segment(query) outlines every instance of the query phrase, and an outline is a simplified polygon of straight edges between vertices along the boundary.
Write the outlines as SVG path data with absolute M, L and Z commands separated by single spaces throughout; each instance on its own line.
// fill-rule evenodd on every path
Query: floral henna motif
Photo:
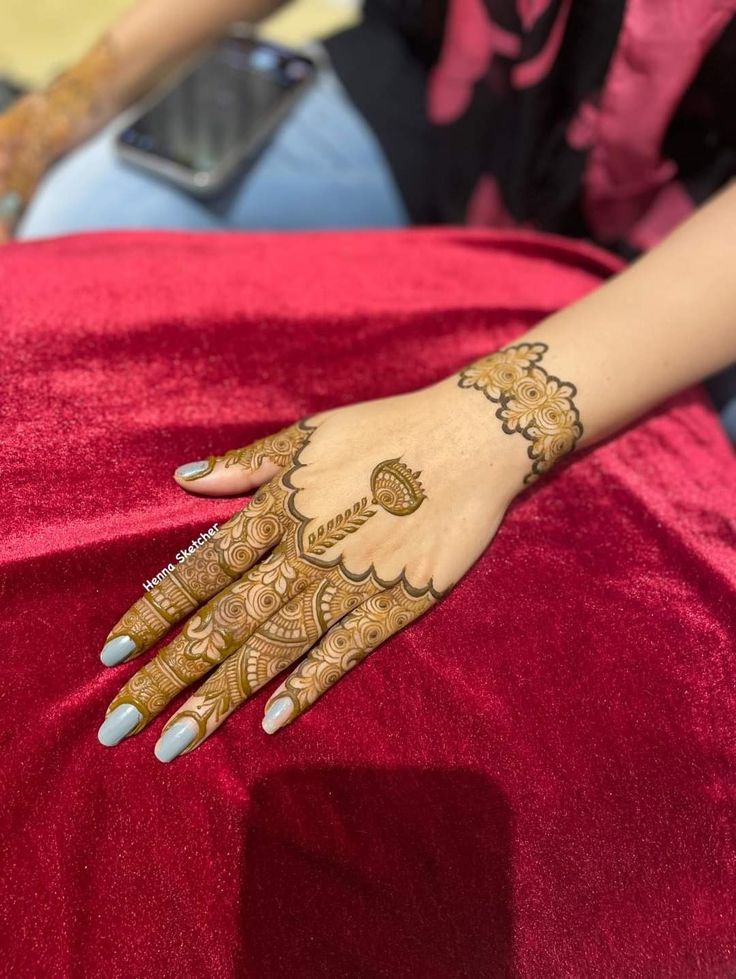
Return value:
M 249 505 L 234 515 L 230 520 L 226 522 L 212 541 L 220 567 L 233 577 L 238 576 L 251 567 L 256 560 L 279 541 L 285 529 L 279 515 L 282 509 L 283 491 L 279 484 L 268 483 L 257 492 Z
M 252 472 L 257 471 L 266 460 L 284 469 L 291 464 L 296 454 L 303 447 L 313 430 L 299 424 L 295 424 L 279 431 L 275 434 L 256 441 L 243 448 L 230 450 L 222 455 L 208 457 L 206 470 L 186 478 L 188 482 L 203 478 L 212 472 L 216 464 L 223 462 L 226 468 L 238 466 Z
M 296 557 L 293 543 L 287 541 L 244 578 L 232 584 L 193 615 L 181 633 L 150 662 L 135 674 L 121 690 L 108 708 L 108 713 L 123 703 L 132 703 L 142 715 L 138 730 L 166 706 L 175 695 L 229 657 L 253 633 L 293 597 L 306 588 L 316 575 L 316 569 Z
M 578 391 L 574 385 L 549 375 L 539 363 L 549 347 L 543 343 L 524 343 L 506 348 L 479 360 L 462 371 L 458 383 L 461 388 L 474 388 L 482 392 L 488 400 L 499 405 L 495 415 L 502 421 L 503 431 L 508 434 L 518 433 L 531 442 L 527 452 L 533 462 L 531 471 L 523 479 L 528 484 L 550 469 L 563 456 L 572 451 L 584 432 L 578 411 L 573 401 Z
M 164 731 L 182 718 L 190 718 L 197 724 L 198 735 L 186 750 L 191 751 L 233 711 L 268 682 L 297 660 L 314 645 L 329 627 L 355 608 L 369 596 L 379 591 L 379 586 L 370 580 L 357 584 L 343 578 L 336 569 L 325 578 L 314 582 L 296 597 L 282 607 L 249 638 L 242 648 L 235 652 L 199 689 L 189 709 L 178 712 L 165 727 Z
M 277 698 L 288 697 L 292 704 L 291 720 L 309 707 L 339 679 L 361 662 L 379 645 L 420 616 L 437 602 L 437 598 L 427 591 L 421 598 L 408 593 L 402 583 L 368 599 L 328 632 L 324 639 L 316 646 L 289 677 L 282 688 L 270 699 L 267 709 Z

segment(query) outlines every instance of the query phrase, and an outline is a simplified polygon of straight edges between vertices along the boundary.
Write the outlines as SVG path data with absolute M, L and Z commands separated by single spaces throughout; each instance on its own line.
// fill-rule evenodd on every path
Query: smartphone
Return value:
M 134 117 L 117 136 L 116 149 L 125 160 L 153 172 L 197 196 L 206 198 L 218 194 L 249 167 L 293 107 L 315 80 L 320 65 L 314 57 L 261 40 L 251 33 L 236 33 L 223 37 L 163 89 L 153 94 L 134 110 Z

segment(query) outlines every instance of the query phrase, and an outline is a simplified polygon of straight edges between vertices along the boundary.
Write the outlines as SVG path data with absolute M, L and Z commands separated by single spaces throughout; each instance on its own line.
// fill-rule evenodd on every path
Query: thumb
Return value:
M 303 421 L 241 448 L 230 450 L 219 456 L 211 456 L 207 459 L 184 464 L 175 470 L 174 477 L 180 486 L 190 492 L 205 496 L 227 496 L 248 493 L 264 484 L 292 464 L 297 453 L 309 437 L 312 428 Z

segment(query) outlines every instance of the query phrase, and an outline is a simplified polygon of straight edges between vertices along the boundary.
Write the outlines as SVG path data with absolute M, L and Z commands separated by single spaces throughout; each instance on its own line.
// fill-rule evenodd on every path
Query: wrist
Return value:
M 508 450 L 512 469 L 521 479 L 520 490 L 551 470 L 558 461 L 573 451 L 583 434 L 583 424 L 576 402 L 577 390 L 574 384 L 551 373 L 544 364 L 550 347 L 545 343 L 526 336 L 472 363 L 447 380 L 465 394 L 477 424 L 484 430 L 492 430 Z
M 523 438 L 508 436 L 496 416 L 497 406 L 489 403 L 479 392 L 460 386 L 461 375 L 459 371 L 426 390 L 432 400 L 431 415 L 440 419 L 444 440 L 454 454 L 460 446 L 467 461 L 466 470 L 467 478 L 476 485 L 486 486 L 489 492 L 504 508 L 526 488 L 525 477 L 529 472 L 531 463 L 528 453 L 528 445 Z

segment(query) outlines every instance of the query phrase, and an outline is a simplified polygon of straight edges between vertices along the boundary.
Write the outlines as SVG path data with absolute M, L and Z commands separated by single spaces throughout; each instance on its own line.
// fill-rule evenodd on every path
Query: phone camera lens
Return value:
M 254 70 L 266 73 L 275 70 L 278 66 L 278 55 L 273 51 L 264 47 L 259 47 L 254 50 L 250 57 L 250 65 Z

